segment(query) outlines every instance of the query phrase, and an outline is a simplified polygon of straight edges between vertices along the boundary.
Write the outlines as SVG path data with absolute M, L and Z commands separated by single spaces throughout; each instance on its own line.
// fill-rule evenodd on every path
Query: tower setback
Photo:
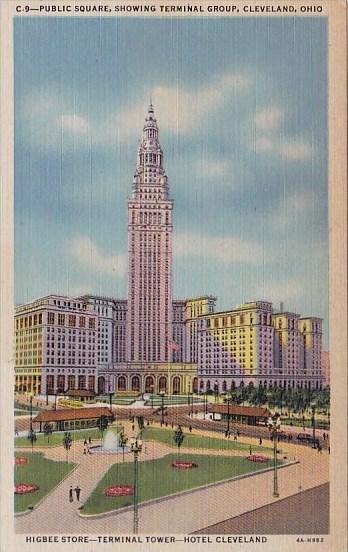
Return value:
M 126 357 L 128 362 L 171 362 L 170 343 L 172 339 L 172 216 L 173 202 L 169 197 L 168 181 L 163 164 L 163 155 L 158 136 L 159 132 L 153 108 L 151 104 L 148 111 L 138 152 L 137 165 L 133 181 L 132 196 L 128 203 L 128 303 L 126 338 Z

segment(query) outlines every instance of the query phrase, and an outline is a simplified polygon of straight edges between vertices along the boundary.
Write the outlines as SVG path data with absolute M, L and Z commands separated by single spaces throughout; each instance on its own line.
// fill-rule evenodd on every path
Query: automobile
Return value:
M 320 445 L 319 444 L 319 439 L 315 438 L 315 440 L 311 435 L 304 433 L 299 433 L 297 436 L 297 440 L 301 442 L 304 442 L 309 444 L 313 444 L 316 446 Z

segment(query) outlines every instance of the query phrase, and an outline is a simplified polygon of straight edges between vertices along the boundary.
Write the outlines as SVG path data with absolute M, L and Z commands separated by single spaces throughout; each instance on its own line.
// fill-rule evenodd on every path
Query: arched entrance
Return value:
M 120 391 L 125 391 L 126 389 L 126 377 L 124 376 L 119 376 L 117 383 L 117 389 Z
M 198 393 L 198 377 L 194 377 L 192 383 L 192 389 L 193 393 Z
M 105 377 L 103 376 L 99 376 L 98 379 L 98 394 L 105 394 Z
M 154 380 L 153 376 L 146 376 L 145 381 L 145 393 L 153 393 L 155 388 Z
M 65 375 L 61 374 L 59 374 L 57 378 L 57 390 L 60 392 L 64 392 L 65 388 Z
M 173 379 L 173 394 L 179 394 L 180 392 L 180 378 L 177 376 L 176 375 Z
M 133 376 L 131 382 L 131 390 L 134 391 L 140 391 L 140 380 L 139 376 Z
M 166 392 L 167 390 L 167 379 L 165 376 L 161 376 L 158 381 L 158 392 Z

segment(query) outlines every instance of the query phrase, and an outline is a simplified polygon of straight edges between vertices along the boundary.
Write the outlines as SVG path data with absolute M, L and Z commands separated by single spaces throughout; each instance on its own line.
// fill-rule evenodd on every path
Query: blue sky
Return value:
M 174 297 L 186 297 L 204 293 L 218 295 L 220 308 L 228 308 L 249 300 L 268 299 L 277 304 L 283 299 L 286 310 L 328 318 L 328 276 L 326 62 L 326 18 L 251 18 L 244 19 L 116 18 L 16 18 L 15 25 L 15 299 L 17 304 L 48 293 L 73 294 L 87 292 L 126 297 L 127 243 L 127 205 L 144 117 L 151 96 L 155 107 L 174 206 Z

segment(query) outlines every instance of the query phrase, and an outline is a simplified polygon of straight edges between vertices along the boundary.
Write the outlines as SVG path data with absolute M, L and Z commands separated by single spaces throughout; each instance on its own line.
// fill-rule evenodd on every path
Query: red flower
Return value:
M 15 463 L 16 465 L 20 465 L 27 464 L 28 463 L 28 459 L 25 457 L 15 457 Z
M 16 484 L 15 487 L 14 493 L 20 495 L 30 493 L 39 490 L 39 486 L 38 486 L 34 484 L 18 483 L 20 484 Z
M 245 458 L 250 461 L 257 462 L 265 463 L 266 462 L 269 460 L 266 456 L 254 454 L 249 456 Z
M 191 462 L 180 461 L 176 461 L 172 463 L 172 467 L 174 468 L 181 469 L 188 469 L 197 467 L 199 466 L 195 463 Z
M 111 486 L 105 489 L 104 488 L 104 492 L 105 496 L 114 497 L 133 495 L 134 493 L 134 487 L 131 485 L 117 485 L 115 486 Z

